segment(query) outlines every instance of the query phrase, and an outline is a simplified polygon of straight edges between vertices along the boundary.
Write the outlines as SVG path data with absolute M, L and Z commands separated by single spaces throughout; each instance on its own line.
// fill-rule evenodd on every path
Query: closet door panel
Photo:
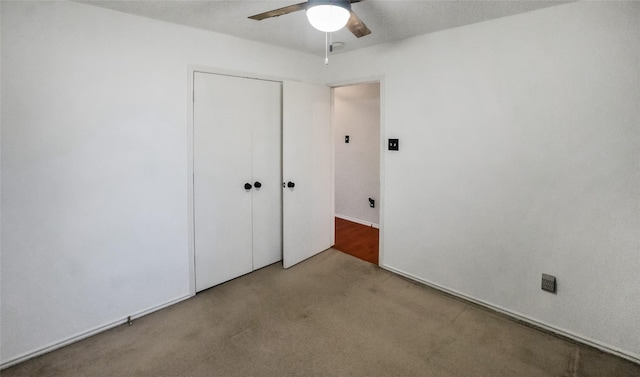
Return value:
M 327 86 L 284 81 L 283 90 L 283 173 L 284 181 L 294 186 L 283 188 L 283 267 L 288 268 L 332 246 L 332 226 L 333 222 L 331 200 L 331 159 L 330 90 Z
M 253 270 L 257 269 L 276 262 L 282 259 L 282 172 L 281 145 L 281 110 L 282 106 L 281 93 L 282 84 L 278 82 L 260 81 L 253 93 L 261 98 L 253 105 L 255 108 L 252 132 L 253 136 L 252 151 L 253 181 L 254 186 L 253 197 Z M 255 182 L 259 182 L 261 187 L 255 189 Z
M 194 218 L 196 273 L 196 291 L 200 291 L 252 271 L 252 190 L 244 190 L 245 183 L 253 184 L 251 175 L 252 167 L 251 141 L 254 116 L 252 106 L 257 100 L 246 96 L 253 92 L 253 80 L 195 72 L 194 83 Z

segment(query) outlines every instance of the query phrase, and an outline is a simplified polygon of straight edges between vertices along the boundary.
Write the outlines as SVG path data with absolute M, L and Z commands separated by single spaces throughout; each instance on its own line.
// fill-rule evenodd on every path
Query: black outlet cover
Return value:
M 349 135 L 345 135 L 345 143 L 349 143 Z
M 393 151 L 398 151 L 399 149 L 399 139 L 388 139 L 388 150 Z

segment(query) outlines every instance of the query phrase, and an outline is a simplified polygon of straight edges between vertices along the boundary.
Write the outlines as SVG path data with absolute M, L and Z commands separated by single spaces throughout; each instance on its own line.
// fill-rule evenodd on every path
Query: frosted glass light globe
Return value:
M 321 5 L 310 6 L 306 11 L 308 19 L 312 26 L 317 29 L 324 32 L 334 32 L 343 28 L 347 23 L 350 17 L 350 11 L 341 6 L 326 4 Z

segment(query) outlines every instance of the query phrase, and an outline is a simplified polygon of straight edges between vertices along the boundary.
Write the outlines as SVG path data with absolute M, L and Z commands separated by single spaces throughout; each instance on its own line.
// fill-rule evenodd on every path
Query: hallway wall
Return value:
M 368 83 L 334 88 L 334 101 L 333 118 L 335 141 L 335 211 L 337 216 L 350 220 L 358 220 L 363 223 L 379 225 L 380 185 L 380 87 L 379 83 Z M 369 204 L 368 198 L 374 198 L 376 206 L 372 209 Z M 350 138 L 349 143 L 345 143 L 346 134 Z

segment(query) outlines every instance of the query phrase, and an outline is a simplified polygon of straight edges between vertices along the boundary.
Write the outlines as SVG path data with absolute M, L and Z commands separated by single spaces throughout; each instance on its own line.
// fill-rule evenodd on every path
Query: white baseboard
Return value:
M 79 341 L 110 329 L 123 324 L 127 322 L 127 317 L 102 325 L 95 327 L 86 331 L 82 332 L 40 348 L 19 355 L 0 364 L 0 370 L 7 368 L 20 363 Z M 132 320 L 162 309 L 192 297 L 191 295 L 185 295 L 156 306 L 145 309 L 130 316 Z
M 539 321 L 522 314 L 501 307 L 466 295 L 456 291 L 418 277 L 398 269 L 385 265 L 380 264 L 380 267 L 391 272 L 451 295 L 476 304 L 508 316 L 537 328 L 578 342 L 636 363 L 640 364 L 640 354 L 636 354 L 601 342 L 590 338 L 578 335 L 570 331 L 553 326 Z
M 379 229 L 379 224 L 368 222 L 344 215 L 339 214 L 335 214 L 335 217 L 345 220 L 371 227 Z

